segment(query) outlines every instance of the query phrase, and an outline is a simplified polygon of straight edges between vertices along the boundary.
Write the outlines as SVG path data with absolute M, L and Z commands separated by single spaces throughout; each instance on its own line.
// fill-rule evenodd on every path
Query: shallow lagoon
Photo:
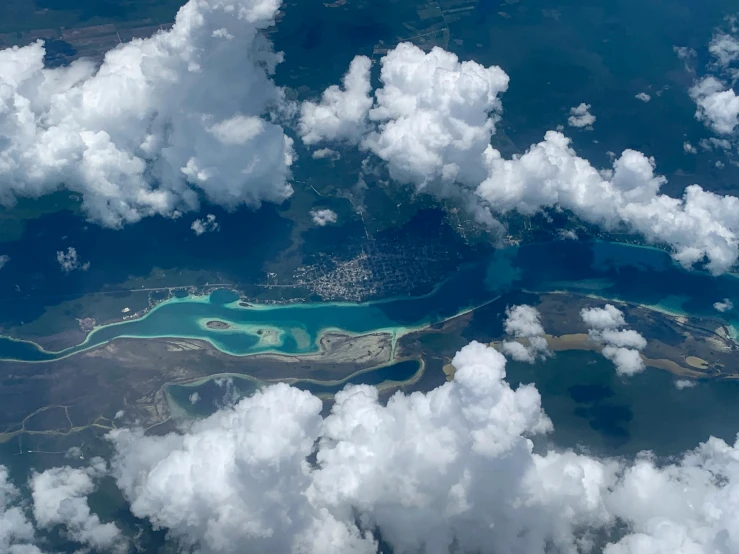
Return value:
M 118 337 L 141 338 L 175 337 L 207 340 L 222 351 L 235 355 L 247 355 L 270 351 L 291 354 L 315 352 L 321 335 L 330 330 L 358 334 L 380 331 L 399 333 L 442 321 L 492 300 L 504 293 L 519 289 L 535 292 L 564 291 L 626 301 L 693 316 L 719 316 L 712 304 L 726 297 L 739 304 L 739 280 L 735 275 L 713 276 L 701 270 L 688 271 L 672 261 L 668 254 L 658 249 L 634 246 L 620 243 L 561 241 L 498 250 L 491 260 L 467 266 L 425 296 L 397 298 L 361 304 L 339 303 L 321 303 L 242 307 L 233 291 L 219 290 L 206 297 L 174 298 L 159 305 L 142 318 L 100 327 L 92 332 L 83 344 L 55 353 L 44 351 L 35 344 L 6 338 L 0 339 L 0 358 L 24 361 L 43 361 L 57 359 L 110 341 Z M 203 323 L 210 319 L 218 319 L 232 325 L 228 330 L 209 330 Z M 735 327 L 739 326 L 736 311 L 720 315 Z M 272 331 L 271 337 L 278 336 L 278 340 L 263 341 L 260 331 Z

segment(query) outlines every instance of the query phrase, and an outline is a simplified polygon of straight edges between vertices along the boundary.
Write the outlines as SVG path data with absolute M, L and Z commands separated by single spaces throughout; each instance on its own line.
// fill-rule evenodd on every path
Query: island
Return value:
M 220 330 L 225 330 L 231 328 L 230 324 L 226 322 L 218 320 L 209 320 L 206 324 L 207 329 Z

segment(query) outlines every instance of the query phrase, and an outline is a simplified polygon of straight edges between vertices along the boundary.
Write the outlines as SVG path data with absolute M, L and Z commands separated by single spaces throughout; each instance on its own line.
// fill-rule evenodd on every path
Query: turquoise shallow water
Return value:
M 241 307 L 234 293 L 222 290 L 205 297 L 175 298 L 159 305 L 144 317 L 98 328 L 90 334 L 83 344 L 55 353 L 44 351 L 32 343 L 0 337 L 0 360 L 43 361 L 57 359 L 120 337 L 148 338 L 163 337 L 183 337 L 207 340 L 222 351 L 236 355 L 246 355 L 269 351 L 294 354 L 316 351 L 321 332 L 331 329 L 357 334 L 383 330 L 399 330 L 418 327 L 444 320 L 489 301 L 504 293 L 519 289 L 540 292 L 555 290 L 595 295 L 647 305 L 692 316 L 719 316 L 712 304 L 727 297 L 739 305 L 739 278 L 733 275 L 715 277 L 704 271 L 687 271 L 672 261 L 668 254 L 660 250 L 617 243 L 564 241 L 498 250 L 492 259 L 468 266 L 440 285 L 430 294 L 418 297 L 406 297 L 362 304 L 326 303 Z M 230 330 L 211 330 L 204 325 L 209 318 L 230 322 Z M 739 325 L 736 312 L 719 314 L 735 327 Z M 272 331 L 259 337 L 258 329 Z M 279 340 L 263 341 L 267 334 Z

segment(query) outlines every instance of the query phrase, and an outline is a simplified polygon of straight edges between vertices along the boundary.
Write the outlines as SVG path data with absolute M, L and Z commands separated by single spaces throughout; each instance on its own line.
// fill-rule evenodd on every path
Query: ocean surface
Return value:
M 398 334 L 445 320 L 490 301 L 505 293 L 517 290 L 536 292 L 563 291 L 631 302 L 690 316 L 721 317 L 735 328 L 739 327 L 739 320 L 735 311 L 720 314 L 712 307 L 715 302 L 728 298 L 739 305 L 739 278 L 733 275 L 713 276 L 701 270 L 685 270 L 659 249 L 607 242 L 560 241 L 497 250 L 490 260 L 468 265 L 428 294 L 359 304 L 341 303 L 317 303 L 242 307 L 235 292 L 220 289 L 208 296 L 176 298 L 162 302 L 143 317 L 96 328 L 81 345 L 57 352 L 47 352 L 33 343 L 0 337 L 0 359 L 33 362 L 53 360 L 102 344 L 119 337 L 136 338 L 178 337 L 206 340 L 222 351 L 235 355 L 247 355 L 271 351 L 289 354 L 316 352 L 321 334 L 331 330 L 352 334 L 382 331 Z M 229 323 L 229 330 L 207 329 L 206 322 L 213 319 Z

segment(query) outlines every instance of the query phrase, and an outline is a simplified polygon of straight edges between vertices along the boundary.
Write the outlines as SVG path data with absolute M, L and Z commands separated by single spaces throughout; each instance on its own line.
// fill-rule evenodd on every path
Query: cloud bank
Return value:
M 337 89 L 328 89 L 344 103 L 351 89 L 361 98 L 362 110 L 352 111 L 347 134 L 334 133 L 335 141 L 355 143 L 384 161 L 392 179 L 438 195 L 461 195 L 482 222 L 494 223 L 494 214 L 515 211 L 528 215 L 553 207 L 565 208 L 587 222 L 640 235 L 652 243 L 669 246 L 675 259 L 687 268 L 702 263 L 715 274 L 730 271 L 739 258 L 739 198 L 714 194 L 697 185 L 688 186 L 680 199 L 659 193 L 666 179 L 655 172 L 655 160 L 638 151 L 626 150 L 606 169 L 598 169 L 577 155 L 562 132 L 549 131 L 542 142 L 532 145 L 525 153 L 506 159 L 489 144 L 502 109 L 500 95 L 507 89 L 508 77 L 499 67 L 484 67 L 472 61 L 461 62 L 455 55 L 436 48 L 427 54 L 411 44 L 401 43 L 380 60 L 380 87 L 374 91 L 374 103 L 369 109 L 369 76 L 361 63 L 363 86 L 347 85 L 357 79 L 355 63 L 345 79 L 345 95 Z M 301 119 L 301 132 L 309 141 L 333 144 L 319 127 L 312 133 L 309 118 Z M 363 110 L 367 114 L 360 126 L 355 124 Z M 366 125 L 368 129 L 360 139 L 356 131 Z M 331 114 L 339 118 L 342 110 L 332 108 Z M 334 121 L 333 129 L 344 128 Z
M 495 553 L 528 554 L 562 553 L 647 554 L 657 553 L 712 554 L 739 550 L 739 445 L 712 438 L 678 458 L 662 461 L 645 452 L 633 459 L 612 459 L 547 448 L 535 451 L 531 438 L 551 432 L 552 424 L 541 407 L 540 395 L 533 385 L 510 386 L 505 379 L 505 357 L 492 348 L 473 342 L 457 353 L 452 362 L 456 369 L 454 380 L 426 393 L 396 394 L 383 404 L 377 390 L 369 386 L 350 386 L 338 393 L 330 413 L 323 417 L 320 399 L 285 384 L 272 385 L 173 434 L 147 437 L 142 429 L 118 429 L 107 435 L 115 451 L 111 470 L 134 515 L 168 531 L 168 539 L 177 543 L 177 551 L 204 554 L 252 553 L 371 554 L 379 552 L 380 539 L 395 554 Z M 32 511 L 40 528 L 61 525 L 63 531 L 79 543 L 110 551 L 122 544 L 118 529 L 91 514 L 86 498 L 105 465 L 95 459 L 89 469 L 56 468 L 31 476 Z M 0 467 L 0 542 L 12 554 L 36 553 L 33 526 L 4 468 Z M 609 307 L 589 311 L 583 318 L 603 332 L 623 322 L 622 313 Z
M 269 116 L 288 104 L 270 77 L 281 59 L 260 31 L 274 23 L 280 0 L 192 0 L 181 9 L 171 30 L 109 50 L 100 68 L 84 60 L 59 69 L 44 68 L 42 44 L 0 50 L 0 201 L 10 203 L 18 196 L 39 196 L 62 186 L 82 194 L 84 208 L 91 219 L 114 228 L 150 215 L 174 216 L 198 207 L 201 199 L 230 208 L 286 199 L 292 190 L 288 182 L 294 155 L 290 138 Z M 656 161 L 642 153 L 626 149 L 610 168 L 599 169 L 577 155 L 564 135 L 553 130 L 522 154 L 506 159 L 490 143 L 502 111 L 501 96 L 510 81 L 502 68 L 462 60 L 438 47 L 427 53 L 410 43 L 400 43 L 379 61 L 379 87 L 372 91 L 370 59 L 359 55 L 352 62 L 341 86 L 329 87 L 318 100 L 302 103 L 297 132 L 318 156 L 337 157 L 336 145 L 353 144 L 384 161 L 391 179 L 443 197 L 460 196 L 478 220 L 495 227 L 495 215 L 513 210 L 528 214 L 554 207 L 568 209 L 588 223 L 644 236 L 647 241 L 671 248 L 674 258 L 688 268 L 704 262 L 714 274 L 729 271 L 739 260 L 739 199 L 707 192 L 697 184 L 687 188 L 680 199 L 659 193 L 666 179 L 656 173 Z M 709 75 L 693 87 L 699 116 L 720 133 L 731 133 L 739 120 L 739 100 L 718 78 Z M 716 36 L 709 49 L 724 72 L 736 61 L 733 35 Z M 571 114 L 581 124 L 593 117 L 584 103 Z
M 512 389 L 505 380 L 505 357 L 490 347 L 473 342 L 455 355 L 455 379 L 427 393 L 396 394 L 383 406 L 374 387 L 353 386 L 339 393 L 331 413 L 322 419 L 319 399 L 283 384 L 270 387 L 194 425 L 183 434 L 149 438 L 137 430 L 117 430 L 109 436 L 117 452 L 113 472 L 134 513 L 164 527 L 185 546 L 204 553 L 256 552 L 345 553 L 375 553 L 380 538 L 396 553 L 436 554 L 458 552 L 533 554 L 555 551 L 585 554 L 593 549 L 609 554 L 652 554 L 656 552 L 711 553 L 738 549 L 736 493 L 739 488 L 739 446 L 712 439 L 666 465 L 646 453 L 631 461 L 604 459 L 555 449 L 535 454 L 529 437 L 547 433 L 553 426 L 542 410 L 538 392 L 531 384 Z
M 178 210 L 197 209 L 201 196 L 226 207 L 255 206 L 262 201 L 280 202 L 292 193 L 287 181 L 293 156 L 291 141 L 280 128 L 265 117 L 270 109 L 281 102 L 282 95 L 269 76 L 281 59 L 258 31 L 272 24 L 280 4 L 279 0 L 192 0 L 179 10 L 173 28 L 146 39 L 137 39 L 108 51 L 100 68 L 85 59 L 55 70 L 44 67 L 44 48 L 42 42 L 0 50 L 0 199 L 6 205 L 17 196 L 37 197 L 63 186 L 82 195 L 83 206 L 90 219 L 113 228 L 153 214 L 172 216 Z

